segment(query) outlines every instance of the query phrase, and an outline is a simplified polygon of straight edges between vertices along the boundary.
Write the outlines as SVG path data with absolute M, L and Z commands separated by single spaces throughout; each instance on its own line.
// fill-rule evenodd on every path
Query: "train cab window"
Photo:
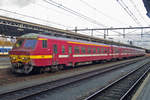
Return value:
M 69 54 L 72 54 L 72 46 L 69 46 Z
M 24 41 L 24 39 L 21 39 L 17 40 L 17 41 L 13 48 L 17 48 L 21 47 Z
M 86 53 L 86 51 L 85 47 L 82 47 L 81 50 L 82 53 Z
M 62 52 L 64 55 L 65 51 L 65 46 L 63 44 L 62 48 Z
M 43 48 L 47 48 L 47 40 L 42 40 L 42 46 Z
M 24 48 L 29 48 L 34 49 L 36 44 L 37 40 L 33 39 L 27 39 L 26 41 L 25 39 Z
M 55 43 L 53 46 L 53 53 L 56 54 L 58 53 L 57 49 L 57 45 Z
M 79 53 L 79 47 L 77 45 L 74 49 L 74 53 L 77 54 Z

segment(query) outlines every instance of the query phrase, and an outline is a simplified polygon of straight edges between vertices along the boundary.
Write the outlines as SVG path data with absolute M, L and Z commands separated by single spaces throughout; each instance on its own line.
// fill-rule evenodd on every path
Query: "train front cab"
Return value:
M 20 73 L 24 73 L 28 74 L 28 73 L 32 72 L 35 66 L 37 67 L 49 65 L 50 61 L 49 62 L 49 58 L 52 58 L 52 55 L 49 54 L 51 53 L 47 51 L 50 50 L 46 48 L 48 48 L 47 41 L 48 40 L 44 39 L 41 40 L 37 38 L 20 38 L 16 43 L 11 51 L 9 52 L 11 64 L 12 64 L 12 68 L 13 72 Z

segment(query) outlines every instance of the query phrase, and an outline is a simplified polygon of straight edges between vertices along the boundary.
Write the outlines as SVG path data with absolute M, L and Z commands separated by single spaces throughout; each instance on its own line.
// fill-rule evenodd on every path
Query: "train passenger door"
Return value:
M 114 57 L 113 53 L 114 55 L 114 49 L 112 45 L 111 44 L 110 51 L 111 49 L 110 54 L 112 60 Z
M 53 46 L 52 57 L 53 55 L 52 59 L 52 63 L 53 65 L 57 65 L 58 63 L 58 45 L 54 44 L 53 45 Z
M 69 55 L 68 59 L 68 63 L 71 67 L 73 64 L 73 48 L 70 44 L 68 47 L 68 55 Z

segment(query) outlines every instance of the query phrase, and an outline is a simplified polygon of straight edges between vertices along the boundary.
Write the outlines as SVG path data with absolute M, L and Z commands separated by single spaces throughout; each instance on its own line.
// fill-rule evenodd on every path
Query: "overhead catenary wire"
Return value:
M 119 4 L 126 12 L 132 19 L 138 26 L 143 26 L 141 24 L 136 17 L 128 7 L 122 0 L 116 0 Z
M 45 2 L 49 4 L 57 7 L 68 12 L 81 18 L 89 22 L 97 25 L 103 27 L 107 27 L 105 25 L 97 21 L 96 20 L 84 15 L 85 14 L 80 13 L 69 8 L 64 6 L 64 5 L 58 3 L 52 0 L 42 0 Z
M 57 7 L 70 13 L 83 19 L 89 22 L 97 25 L 103 27 L 108 27 L 103 24 L 97 21 L 96 20 L 89 17 L 85 15 L 83 15 L 83 14 L 73 10 L 69 8 L 64 6 L 64 5 L 58 3 L 52 0 L 42 0 L 45 2 L 49 4 Z M 121 34 L 120 32 L 114 31 L 113 32 Z
M 87 2 L 83 0 L 80 0 L 80 2 L 84 3 L 84 4 L 95 11 L 101 15 L 105 16 L 106 17 L 112 21 L 114 21 L 120 24 L 124 24 L 126 25 L 128 24 L 124 23 L 117 19 L 109 15 L 108 15 L 105 13 L 101 11 L 95 7 L 94 7 Z
M 74 28 L 69 26 L 64 25 L 54 22 L 47 20 L 35 17 L 27 15 L 21 14 L 17 12 L 11 11 L 4 9 L 0 9 L 0 11 L 2 11 L 10 13 L 17 15 L 19 15 L 25 17 L 30 18 L 41 21 L 46 22 L 48 23 L 49 21 L 49 23 L 61 26 L 68 28 Z
M 60 14 L 65 14 L 63 15 L 69 16 L 69 14 L 62 12 L 60 12 L 55 9 L 50 8 L 50 6 L 44 6 L 40 4 L 35 4 L 33 5 L 38 5 L 39 7 L 46 8 L 47 11 L 49 9 L 54 11 Z M 76 27 L 69 27 L 73 29 L 74 28 Z M 82 18 L 81 20 L 83 20 Z M 68 30 L 67 28 L 66 30 Z M 83 31 L 82 33 L 84 33 Z
M 98 13 L 103 15 L 108 18 L 112 20 L 114 20 L 122 24 L 123 24 L 125 23 L 121 22 L 118 20 L 106 14 L 94 7 L 89 4 L 83 0 L 80 0 L 80 1 L 89 7 L 98 12 Z M 113 32 L 120 34 L 122 34 L 120 32 L 114 31 Z M 104 32 L 104 34 L 105 34 L 105 33 Z
M 140 11 L 133 0 L 129 0 L 132 4 L 139 15 L 145 23 L 149 25 L 145 19 L 144 18 Z
M 67 13 L 61 12 L 57 10 L 52 8 L 49 6 L 43 6 L 45 5 L 35 3 L 34 5 L 36 5 L 40 7 L 47 9 L 45 10 L 50 10 L 56 12 L 60 14 L 65 14 L 63 15 L 69 16 L 69 14 Z
M 84 15 L 69 8 L 64 6 L 61 4 L 55 2 L 51 0 L 47 1 L 48 0 L 42 0 L 45 2 L 57 7 L 68 12 L 81 18 L 91 23 L 104 27 L 106 27 L 106 26 L 98 22 L 94 19 L 91 18 Z

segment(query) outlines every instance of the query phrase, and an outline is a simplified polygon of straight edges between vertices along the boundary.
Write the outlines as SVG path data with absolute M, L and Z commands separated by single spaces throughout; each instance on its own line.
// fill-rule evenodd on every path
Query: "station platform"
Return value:
M 134 95 L 131 100 L 150 100 L 150 73 L 143 82 L 137 91 Z
M 10 63 L 9 57 L 6 56 L 2 57 L 1 55 L 0 60 L 0 69 L 10 68 L 11 64 Z
M 0 69 L 3 69 L 10 68 L 10 65 L 8 64 L 6 65 L 0 65 Z

